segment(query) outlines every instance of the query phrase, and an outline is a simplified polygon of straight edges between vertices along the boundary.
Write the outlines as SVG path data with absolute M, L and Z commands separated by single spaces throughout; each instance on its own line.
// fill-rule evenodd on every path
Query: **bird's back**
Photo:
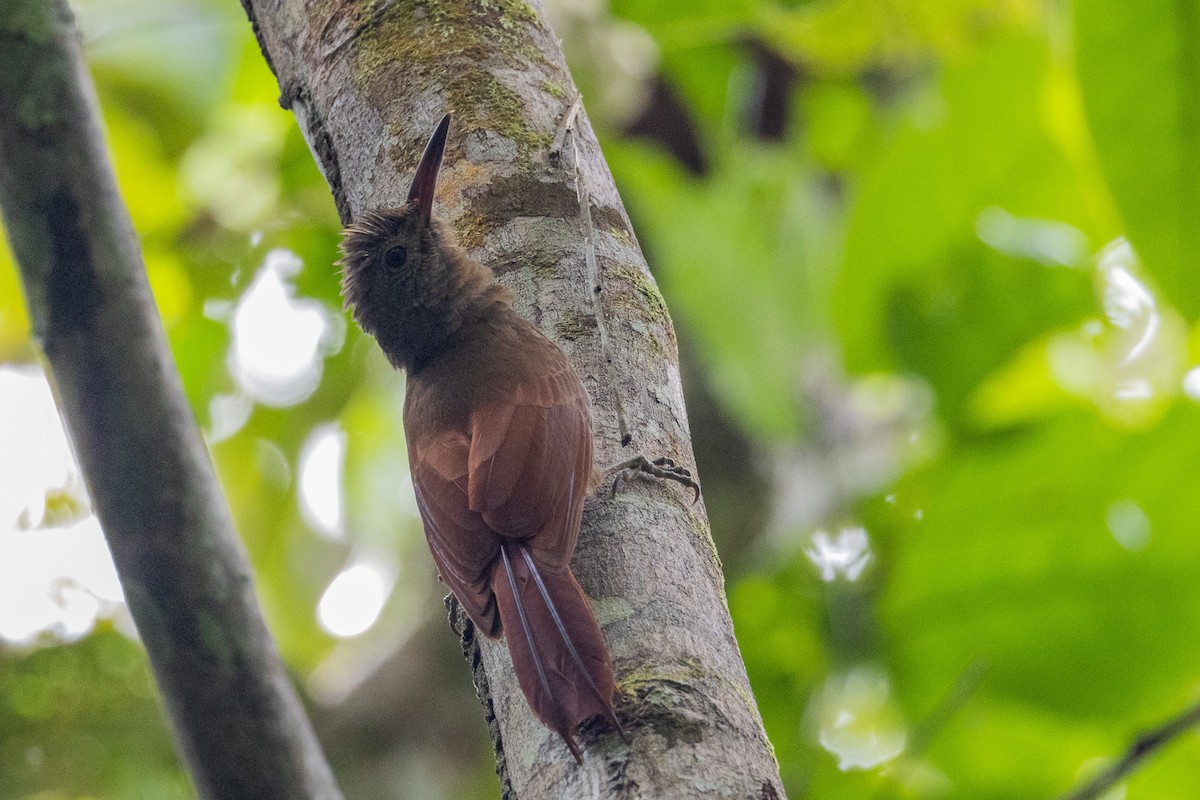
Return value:
M 486 630 L 496 625 L 489 613 L 492 601 L 484 586 L 502 539 L 524 539 L 540 566 L 553 572 L 565 571 L 573 554 L 592 468 L 591 412 L 584 387 L 561 350 L 513 312 L 510 318 L 484 322 L 409 378 L 405 409 L 405 426 L 414 481 L 430 546 L 446 581 Z

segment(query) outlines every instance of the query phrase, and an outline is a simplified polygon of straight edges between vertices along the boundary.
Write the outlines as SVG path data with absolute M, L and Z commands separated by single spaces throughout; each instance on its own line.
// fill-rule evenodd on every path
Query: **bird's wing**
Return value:
M 504 537 L 525 539 L 539 562 L 553 571 L 567 567 L 578 535 L 580 517 L 591 469 L 592 453 L 590 410 L 584 387 L 565 359 L 519 385 L 505 401 L 475 410 L 471 415 L 467 489 L 469 508 L 480 515 L 490 529 Z
M 428 542 L 442 579 L 455 595 L 471 618 L 484 633 L 494 637 L 500 634 L 500 621 L 496 610 L 495 599 L 489 586 L 492 564 L 498 554 L 500 541 L 480 515 L 469 508 L 467 491 L 470 442 L 464 433 L 447 429 L 435 436 L 418 441 L 409 440 L 410 462 L 416 498 Z
M 502 537 L 525 539 L 540 564 L 554 573 L 567 567 L 575 545 L 593 457 L 589 405 L 581 382 L 564 359 L 561 365 L 523 382 L 500 401 L 472 411 L 466 432 L 447 428 L 432 436 L 409 440 L 410 461 L 417 501 L 431 551 L 443 579 L 481 630 L 494 637 L 501 627 L 489 581 Z

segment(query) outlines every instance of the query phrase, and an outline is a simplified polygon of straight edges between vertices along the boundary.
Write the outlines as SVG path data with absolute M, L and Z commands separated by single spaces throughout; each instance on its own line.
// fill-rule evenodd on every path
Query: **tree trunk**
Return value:
M 280 661 L 255 599 L 249 570 L 166 343 L 127 213 L 121 202 L 106 154 L 93 92 L 79 52 L 79 38 L 64 0 L 9 0 L 0 7 L 0 208 L 20 271 L 35 334 L 48 359 L 63 415 L 180 747 L 202 798 L 262 800 L 337 800 L 341 797 Z
M 311 2 L 304 0 L 242 0 L 280 85 L 282 106 L 292 109 L 329 183 L 344 223 L 367 208 L 401 205 L 424 141 L 443 112 L 455 114 L 439 187 L 439 213 L 450 221 L 461 243 L 516 294 L 520 311 L 565 349 L 588 389 L 595 409 L 598 464 L 620 462 L 636 452 L 693 464 L 671 320 L 643 257 L 554 35 L 539 8 L 514 0 Z M 491 727 L 506 798 L 629 797 L 782 798 L 779 773 L 745 674 L 724 597 L 722 573 L 702 504 L 690 505 L 691 493 L 680 486 L 633 479 L 613 498 L 603 491 L 589 499 L 573 568 L 591 599 L 610 647 L 618 686 L 617 711 L 632 739 L 628 747 L 601 725 L 584 732 L 584 764 L 577 767 L 561 741 L 533 717 L 520 693 L 505 646 L 476 637 L 460 612 L 452 609 Z

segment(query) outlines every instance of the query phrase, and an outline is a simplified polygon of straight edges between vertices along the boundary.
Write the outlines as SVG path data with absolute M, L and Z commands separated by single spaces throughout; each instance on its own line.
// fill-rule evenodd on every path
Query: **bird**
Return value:
M 343 230 L 341 266 L 344 304 L 363 331 L 373 336 L 391 364 L 407 373 L 403 420 L 413 485 L 427 541 L 440 576 L 479 631 L 506 642 L 521 690 L 537 719 L 561 736 L 577 763 L 583 762 L 574 734 L 579 723 L 600 715 L 628 742 L 614 709 L 615 681 L 603 634 L 570 565 L 580 531 L 584 499 L 605 474 L 594 469 L 591 405 L 585 387 L 561 349 L 515 311 L 512 294 L 494 280 L 492 271 L 461 249 L 448 225 L 433 214 L 434 194 L 451 124 L 447 113 L 434 130 L 418 164 L 404 205 L 365 211 Z

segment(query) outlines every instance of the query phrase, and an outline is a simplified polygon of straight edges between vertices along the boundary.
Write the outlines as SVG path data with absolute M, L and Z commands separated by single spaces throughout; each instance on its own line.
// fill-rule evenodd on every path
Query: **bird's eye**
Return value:
M 388 249 L 385 253 L 383 260 L 386 267 L 390 269 L 398 269 L 405 264 L 407 256 L 406 248 L 402 245 L 398 245 Z

